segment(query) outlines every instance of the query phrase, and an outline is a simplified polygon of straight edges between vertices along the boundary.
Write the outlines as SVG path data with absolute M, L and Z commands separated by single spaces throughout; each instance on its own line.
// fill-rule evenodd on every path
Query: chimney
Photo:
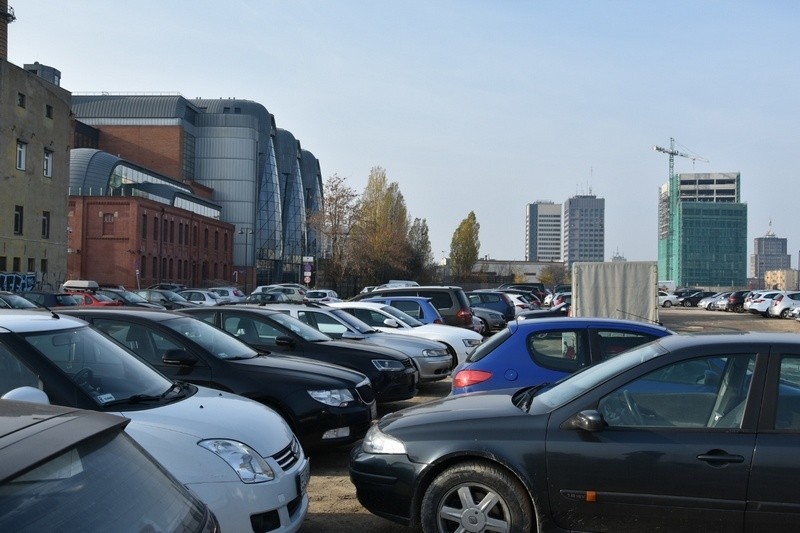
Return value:
M 8 6 L 8 0 L 0 0 L 0 60 L 7 60 L 8 52 L 8 24 L 14 21 L 15 17 L 13 9 Z

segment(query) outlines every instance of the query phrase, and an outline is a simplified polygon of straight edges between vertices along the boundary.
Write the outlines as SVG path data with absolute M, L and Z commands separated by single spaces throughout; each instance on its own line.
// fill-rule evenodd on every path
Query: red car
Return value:
M 93 293 L 81 291 L 65 291 L 81 303 L 78 305 L 95 306 L 99 306 L 103 307 L 110 306 L 121 306 L 124 304 L 120 301 L 114 300 L 109 297 L 102 294 Z

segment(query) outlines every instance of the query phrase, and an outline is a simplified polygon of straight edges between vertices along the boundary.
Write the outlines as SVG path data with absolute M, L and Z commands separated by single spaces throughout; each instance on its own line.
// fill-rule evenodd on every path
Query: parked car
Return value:
M 507 324 L 507 321 L 501 313 L 487 308 L 472 307 L 473 315 L 481 321 L 484 327 L 484 335 L 491 335 L 505 328 Z
M 664 291 L 658 291 L 658 300 L 659 306 L 663 307 L 668 308 L 674 305 L 680 305 L 679 297 L 674 294 L 670 294 Z
M 98 307 L 121 307 L 122 303 L 103 294 L 80 291 L 66 291 L 71 294 L 72 294 L 75 299 L 80 302 L 78 305 Z
M 191 303 L 196 305 L 209 306 L 213 306 L 222 305 L 229 302 L 223 299 L 219 294 L 211 290 L 191 289 L 185 289 L 176 293 Z
M 117 312 L 107 312 L 91 310 L 76 310 L 70 314 L 81 318 L 124 345 L 166 376 L 213 388 L 240 394 L 268 406 L 283 416 L 306 450 L 351 443 L 363 436 L 376 412 L 373 392 L 369 380 L 365 375 L 343 367 L 293 356 L 268 355 L 257 351 L 225 332 L 197 318 L 177 313 L 129 309 Z M 243 324 L 246 319 L 236 317 L 237 330 L 254 329 L 254 323 Z
M 27 291 L 19 293 L 21 296 L 34 303 L 39 306 L 49 308 L 82 305 L 82 301 L 72 293 L 62 292 L 57 293 L 44 291 Z
M 233 286 L 219 286 L 215 287 L 208 287 L 210 291 L 217 293 L 224 302 L 232 304 L 245 303 L 247 295 L 237 287 Z
M 421 286 L 419 287 L 400 287 L 381 289 L 375 289 L 368 293 L 363 293 L 355 296 L 353 300 L 362 300 L 368 297 L 397 296 L 418 296 L 430 298 L 441 315 L 446 324 L 461 327 L 472 328 L 472 313 L 469 301 L 461 287 L 451 286 Z
M 564 303 L 571 304 L 571 300 L 572 292 L 561 292 L 555 294 L 551 303 L 551 307 L 559 306 Z
M 146 289 L 144 290 L 135 291 L 136 294 L 142 297 L 149 302 L 157 304 L 162 306 L 168 310 L 175 310 L 195 306 L 195 304 L 191 303 L 179 294 L 170 290 L 158 289 Z
M 794 308 L 800 306 L 800 291 L 782 291 L 774 297 L 771 304 L 768 309 L 769 316 L 772 317 L 788 318 Z
M 125 431 L 188 488 L 212 509 L 224 531 L 251 531 L 254 516 L 258 524 L 264 521 L 289 529 L 298 529 L 308 510 L 307 484 L 309 477 L 308 460 L 288 425 L 276 412 L 258 403 L 230 393 L 170 380 L 122 346 L 89 326 L 86 322 L 62 313 L 43 313 L 38 311 L 0 310 L 0 394 L 9 399 L 49 403 L 122 415 L 131 420 Z
M 286 304 L 274 304 L 270 308 L 286 313 L 334 339 L 346 340 L 352 344 L 364 344 L 383 347 L 399 352 L 411 358 L 422 382 L 436 381 L 448 377 L 457 355 L 442 343 L 426 339 L 391 333 L 382 332 L 365 323 L 344 310 L 325 305 L 311 304 L 302 305 Z
M 149 286 L 145 289 L 154 290 L 167 290 L 175 292 L 188 288 L 185 285 L 177 283 L 170 283 L 166 282 L 164 283 L 160 283 Z
M 798 501 L 795 481 L 800 474 L 794 445 L 800 426 L 800 343 L 796 334 L 670 335 L 601 363 L 549 387 L 531 387 L 487 393 L 450 396 L 384 416 L 350 454 L 350 474 L 360 504 L 381 517 L 428 531 L 481 530 L 484 523 L 503 531 L 536 531 L 546 525 L 549 530 L 652 531 L 789 531 L 800 529 L 800 518 L 792 510 Z
M 772 303 L 773 298 L 778 295 L 781 291 L 762 291 L 749 302 L 748 312 L 754 314 L 758 314 L 765 318 L 769 318 L 769 309 Z
M 526 283 L 509 283 L 501 284 L 498 288 L 498 290 L 514 289 L 527 291 L 537 297 L 542 303 L 547 295 L 547 291 L 543 283 L 539 282 L 528 282 Z
M 381 303 L 395 307 L 410 316 L 425 324 L 443 324 L 444 322 L 439 312 L 433 304 L 430 298 L 414 296 L 381 296 L 379 297 L 368 297 L 360 301 Z
M 572 317 L 511 322 L 504 331 L 497 334 L 475 349 L 466 360 L 453 371 L 452 394 L 536 385 L 547 382 L 554 382 L 585 367 L 601 362 L 629 349 L 673 333 L 670 329 L 638 321 L 616 319 Z
M 696 291 L 684 296 L 679 296 L 678 300 L 680 305 L 684 307 L 696 307 L 701 300 L 708 297 L 712 296 L 717 293 L 710 291 Z
M 272 285 L 268 285 L 266 286 L 257 286 L 251 294 L 254 295 L 260 293 L 282 293 L 291 301 L 298 302 L 302 302 L 306 291 L 304 289 L 294 286 Z
M 711 296 L 709 296 L 700 300 L 697 305 L 700 308 L 711 311 L 715 310 L 716 302 L 721 299 L 727 297 L 730 293 L 730 291 L 726 292 L 718 292 Z
M 516 314 L 515 305 L 510 296 L 502 291 L 491 290 L 478 290 L 465 293 L 472 308 L 480 307 L 494 310 L 502 314 L 503 318 L 507 321 L 513 320 Z
M 87 532 L 122 531 L 180 531 L 202 533 L 218 533 L 219 527 L 216 519 L 209 509 L 124 432 L 128 419 L 108 414 L 63 407 L 0 399 L 0 531 L 30 532 L 76 530 Z
M 291 301 L 286 295 L 280 292 L 262 292 L 248 295 L 245 303 L 256 304 L 282 303 Z
M 140 295 L 125 289 L 109 288 L 100 288 L 96 293 L 104 295 L 114 300 L 121 302 L 121 306 L 139 307 L 164 310 L 166 308 L 159 304 L 155 304 L 148 301 Z
M 345 310 L 366 324 L 380 331 L 422 338 L 439 342 L 445 345 L 452 359 L 452 367 L 465 360 L 469 352 L 483 341 L 482 335 L 463 328 L 438 324 L 426 325 L 392 306 L 375 302 L 339 302 L 329 306 Z
M 180 311 L 205 321 L 228 332 L 258 351 L 267 351 L 275 354 L 294 355 L 355 370 L 367 376 L 370 380 L 376 399 L 379 403 L 411 399 L 418 391 L 419 375 L 410 358 L 400 352 L 379 346 L 335 340 L 284 312 L 274 310 L 271 306 L 240 305 L 242 306 L 199 307 Z M 239 322 L 245 319 L 252 320 L 253 328 L 239 327 Z
M 734 291 L 726 298 L 719 301 L 718 306 L 721 310 L 739 313 L 744 312 L 744 301 L 746 296 L 751 291 L 747 290 L 741 290 L 737 291 Z
M 306 302 L 313 302 L 322 303 L 337 302 L 341 301 L 336 292 L 332 290 L 324 289 L 317 289 L 313 290 L 306 291 L 303 301 Z
M 13 292 L 7 291 L 0 291 L 0 308 L 15 309 L 42 309 L 42 307 L 31 301 Z

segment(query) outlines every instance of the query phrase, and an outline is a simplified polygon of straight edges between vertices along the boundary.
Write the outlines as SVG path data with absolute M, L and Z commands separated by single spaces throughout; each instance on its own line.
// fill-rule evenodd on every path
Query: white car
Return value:
M 769 316 L 772 317 L 788 318 L 794 309 L 800 306 L 800 291 L 780 291 L 773 299 L 769 307 L 768 312 Z
M 209 290 L 219 295 L 224 302 L 234 304 L 245 303 L 246 299 L 246 294 L 237 287 L 233 286 L 218 286 L 216 287 L 210 287 Z
M 314 289 L 306 292 L 304 298 L 304 302 L 322 302 L 320 303 L 338 302 L 342 301 L 335 291 L 327 289 Z
M 670 294 L 664 291 L 658 291 L 658 300 L 659 306 L 663 307 L 668 308 L 674 305 L 680 305 L 679 297 L 674 294 Z
M 346 310 L 360 320 L 381 331 L 419 337 L 438 341 L 443 343 L 456 354 L 459 364 L 464 362 L 469 352 L 483 341 L 481 333 L 464 328 L 439 324 L 424 324 L 396 308 L 382 303 L 370 302 L 349 302 L 331 303 L 330 306 Z
M 750 300 L 748 307 L 748 312 L 755 314 L 759 314 L 764 317 L 770 317 L 768 312 L 774 297 L 780 293 L 780 291 L 763 291 L 760 292 Z
M 282 293 L 287 297 L 289 301 L 298 302 L 302 302 L 305 295 L 306 291 L 296 286 L 280 285 L 267 285 L 265 286 L 257 286 L 251 293 L 251 295 L 262 293 L 277 292 Z
M 222 297 L 217 293 L 211 290 L 187 289 L 176 292 L 181 296 L 191 303 L 204 306 L 217 306 L 232 302 Z
M 2 310 L 0 316 L 0 391 L 1 398 L 45 404 L 49 403 L 116 414 L 132 420 L 124 430 L 213 511 L 223 531 L 252 531 L 256 522 L 271 531 L 292 532 L 300 528 L 308 509 L 309 461 L 287 423 L 273 410 L 261 404 L 230 393 L 169 380 L 116 342 L 90 327 L 86 322 L 66 315 L 36 311 Z

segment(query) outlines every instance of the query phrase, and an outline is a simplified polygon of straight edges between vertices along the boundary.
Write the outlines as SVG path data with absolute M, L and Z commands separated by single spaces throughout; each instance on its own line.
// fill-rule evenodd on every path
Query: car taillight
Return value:
M 473 316 L 471 310 L 466 309 L 462 309 L 457 312 L 457 318 L 462 322 L 467 325 L 472 326 L 472 318 Z
M 461 388 L 480 383 L 488 380 L 492 377 L 492 373 L 490 372 L 478 370 L 460 370 L 453 379 L 453 388 Z
M 437 318 L 433 320 L 434 325 L 435 324 L 444 324 L 443 320 L 439 318 Z

